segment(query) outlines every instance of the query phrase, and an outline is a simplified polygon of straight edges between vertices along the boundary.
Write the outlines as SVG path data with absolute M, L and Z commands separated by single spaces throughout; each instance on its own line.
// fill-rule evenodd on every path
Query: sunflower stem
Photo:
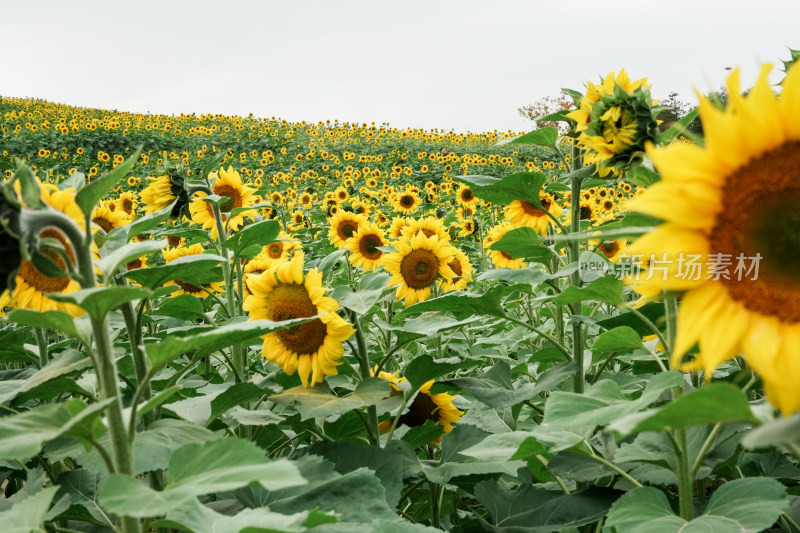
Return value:
M 39 352 L 40 360 L 40 368 L 43 368 L 49 361 L 49 346 L 48 346 L 46 330 L 43 328 L 35 327 L 34 330 L 35 335 Z
M 358 348 L 356 354 L 358 360 L 362 378 L 366 380 L 371 377 L 371 371 L 369 363 L 369 358 L 365 340 L 363 334 L 362 325 L 360 320 L 356 314 L 352 313 L 353 321 L 356 329 L 355 334 Z M 380 442 L 378 428 L 378 423 L 377 410 L 375 406 L 371 406 L 367 408 L 367 424 L 368 436 L 370 444 L 374 446 L 379 446 Z
M 585 388 L 584 347 L 585 341 L 581 322 L 575 319 L 582 313 L 582 301 L 577 301 L 570 305 L 572 315 L 571 320 L 573 352 L 573 360 L 577 363 L 573 383 L 573 390 L 577 393 L 583 393 Z M 570 233 L 576 234 L 580 232 L 580 203 L 581 189 L 583 180 L 579 177 L 573 177 L 571 181 L 571 194 Z M 571 263 L 579 262 L 580 244 L 579 240 L 570 240 L 569 245 L 569 258 Z M 573 144 L 572 153 L 573 168 L 578 168 L 581 163 L 580 151 L 578 147 Z M 578 288 L 582 285 L 579 270 L 571 275 L 571 284 Z

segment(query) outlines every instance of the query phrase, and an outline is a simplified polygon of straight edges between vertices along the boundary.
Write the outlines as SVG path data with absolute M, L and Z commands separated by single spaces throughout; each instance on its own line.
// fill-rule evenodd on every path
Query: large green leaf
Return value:
M 238 257 L 249 247 L 257 247 L 259 251 L 264 246 L 274 242 L 278 235 L 281 228 L 280 224 L 278 220 L 265 220 L 247 226 L 236 233 L 224 242 L 224 246 L 233 251 L 235 256 Z
M 457 179 L 468 184 L 478 198 L 500 205 L 507 205 L 516 200 L 526 201 L 541 207 L 539 193 L 547 179 L 544 174 L 538 173 L 522 172 L 500 178 L 478 175 L 458 176 Z
M 697 533 L 711 531 L 715 533 L 756 533 L 772 526 L 789 503 L 786 494 L 786 488 L 774 479 L 764 478 L 743 478 L 726 483 L 714 492 L 703 514 L 688 522 L 675 514 L 662 491 L 652 487 L 641 487 L 633 489 L 615 502 L 608 514 L 604 531 L 639 533 Z
M 498 241 L 491 244 L 490 249 L 505 252 L 513 258 L 533 258 L 540 262 L 551 257 L 554 253 L 549 247 L 542 243 L 537 233 L 534 229 L 526 227 L 519 227 L 509 231 Z
M 400 315 L 405 316 L 431 311 L 446 311 L 458 314 L 465 314 L 469 315 L 480 314 L 492 316 L 505 316 L 500 301 L 503 291 L 502 287 L 491 289 L 483 294 L 477 294 L 459 291 L 451 292 L 442 296 L 417 303 L 407 308 Z
M 317 318 L 312 317 L 276 322 L 265 320 L 258 320 L 243 322 L 234 322 L 182 337 L 170 337 L 157 343 L 147 343 L 145 347 L 152 369 L 159 369 L 180 355 L 193 352 L 210 353 L 234 344 L 249 342 L 268 333 L 291 327 Z
M 105 256 L 99 261 L 98 266 L 103 274 L 105 280 L 109 280 L 121 266 L 126 265 L 130 262 L 156 251 L 166 248 L 169 243 L 165 240 L 159 240 L 155 241 L 147 240 L 148 241 L 136 242 L 124 245 Z
M 94 523 L 109 528 L 114 526 L 113 520 L 100 506 L 97 500 L 97 493 L 100 485 L 105 477 L 102 473 L 94 472 L 82 468 L 66 472 L 59 477 L 57 482 L 58 488 L 58 497 L 68 496 L 70 500 L 70 508 L 58 515 L 59 520 L 75 520 Z
M 482 525 L 489 531 L 500 533 L 548 533 L 586 525 L 601 519 L 615 500 L 619 497 L 619 493 L 613 490 L 591 489 L 565 494 L 560 491 L 550 491 L 540 486 L 525 484 L 514 490 L 508 490 L 494 481 L 481 481 L 475 488 L 475 496 L 488 512 L 494 524 L 481 519 Z
M 286 460 L 267 461 L 261 449 L 251 442 L 232 438 L 186 444 L 175 450 L 170 457 L 168 469 L 169 482 L 163 491 L 155 491 L 132 476 L 117 474 L 110 475 L 101 486 L 99 499 L 104 509 L 122 515 L 141 517 L 162 515 L 183 505 L 204 494 L 231 490 L 253 483 L 258 483 L 265 488 L 276 490 L 303 484 L 304 480 L 295 466 Z
M 646 431 L 658 431 L 668 428 L 676 428 L 736 421 L 743 422 L 758 423 L 758 419 L 752 414 L 747 399 L 740 389 L 726 383 L 714 383 L 702 387 L 657 410 L 621 418 L 610 425 L 610 428 L 624 435 Z
M 546 127 L 534 130 L 508 141 L 508 144 L 526 144 L 542 146 L 553 148 L 556 148 L 556 141 L 558 136 L 558 132 L 557 128 L 551 127 Z
M 541 270 L 530 268 L 513 269 L 509 268 L 501 268 L 484 271 L 476 279 L 476 281 L 493 280 L 500 280 L 512 283 L 525 283 L 536 286 L 553 278 L 553 276 Z
M 592 300 L 608 302 L 616 304 L 620 304 L 624 302 L 622 294 L 622 281 L 614 276 L 606 276 L 597 279 L 582 287 L 578 287 L 571 285 L 553 299 L 554 302 L 561 305 L 586 300 Z
M 789 417 L 775 419 L 751 430 L 742 440 L 742 446 L 748 449 L 765 448 L 765 447 L 779 445 L 785 443 L 792 443 L 800 441 L 800 414 L 796 413 Z
M 34 494 L 16 502 L 11 508 L 0 513 L 0 522 L 5 533 L 27 533 L 45 531 L 43 524 L 50 505 L 59 487 L 51 486 L 42 489 Z
M 336 523 L 336 516 L 323 514 L 316 511 L 304 511 L 289 515 L 275 513 L 263 508 L 242 510 L 232 516 L 220 514 L 206 506 L 196 500 L 192 500 L 181 507 L 167 513 L 166 517 L 151 524 L 156 527 L 176 528 L 194 533 L 284 533 L 303 532 L 320 523 Z
M 86 354 L 73 349 L 68 349 L 60 353 L 42 369 L 23 379 L 0 381 L 0 403 L 4 403 L 22 393 L 32 389 L 46 382 L 69 373 L 80 371 L 92 366 L 92 360 Z
M 81 321 L 81 319 L 76 319 L 66 313 L 57 310 L 42 312 L 24 309 L 13 309 L 8 317 L 9 322 L 35 327 L 40 327 L 49 329 L 55 331 L 59 331 L 79 340 L 86 341 L 91 337 L 91 325 L 85 321 Z
M 125 302 L 143 299 L 152 295 L 152 291 L 142 287 L 114 286 L 116 287 L 99 287 L 84 289 L 69 293 L 47 293 L 51 299 L 61 302 L 71 303 L 84 309 L 94 320 L 101 321 L 110 310 Z
M 239 383 L 233 385 L 228 389 L 217 396 L 210 402 L 211 409 L 211 413 L 206 423 L 207 426 L 214 420 L 230 409 L 243 403 L 259 398 L 268 392 L 253 383 Z
M 222 279 L 221 271 L 216 267 L 221 263 L 226 263 L 226 259 L 218 255 L 210 254 L 203 254 L 181 257 L 165 265 L 132 270 L 125 272 L 124 276 L 138 283 L 144 287 L 153 288 L 159 287 L 167 281 L 176 279 L 199 286 L 205 283 Z
M 656 401 L 662 393 L 669 389 L 683 384 L 683 375 L 677 372 L 665 372 L 652 377 L 638 399 L 633 400 L 628 398 L 622 393 L 618 384 L 610 380 L 602 380 L 587 389 L 584 394 L 558 391 L 552 393 L 545 404 L 545 414 L 541 425 L 533 429 L 532 434 L 553 452 L 567 449 L 591 436 L 597 427 L 606 425 L 622 416 L 639 411 Z
M 391 392 L 391 387 L 387 381 L 377 378 L 368 378 L 358 384 L 353 392 L 345 396 L 339 397 L 323 391 L 316 387 L 306 388 L 301 386 L 293 388 L 276 395 L 271 396 L 270 400 L 283 405 L 292 405 L 300 414 L 302 419 L 321 417 L 344 413 L 351 410 L 377 404 L 383 399 L 389 397 Z

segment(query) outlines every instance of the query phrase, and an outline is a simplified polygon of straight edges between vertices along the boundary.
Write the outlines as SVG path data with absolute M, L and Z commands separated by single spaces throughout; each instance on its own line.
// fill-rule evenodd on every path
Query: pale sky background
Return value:
M 800 48 L 800 0 L 627 0 L 513 1 L 433 0 L 228 1 L 222 2 L 151 0 L 112 1 L 0 0 L 0 95 L 41 98 L 66 104 L 147 113 L 222 113 L 314 122 L 324 119 L 463 131 L 530 130 L 533 125 L 518 115 L 517 108 L 567 87 L 582 91 L 584 82 L 624 67 L 634 79 L 648 77 L 656 99 L 678 90 L 683 100 L 695 102 L 693 87 L 705 92 L 720 87 L 727 75 L 725 67 L 742 67 L 743 88 L 753 84 L 760 63 L 789 58 L 787 47 Z

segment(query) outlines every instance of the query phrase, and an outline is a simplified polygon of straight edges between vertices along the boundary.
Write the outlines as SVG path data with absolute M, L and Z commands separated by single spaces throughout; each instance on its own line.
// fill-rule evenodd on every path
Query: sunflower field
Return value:
M 425 532 L 800 532 L 800 67 L 787 60 L 779 85 L 768 84 L 769 65 L 745 92 L 735 70 L 729 78 L 727 103 L 702 99 L 696 109 L 674 124 L 662 124 L 647 79 L 633 80 L 623 69 L 567 94 L 575 107 L 544 118 L 569 125 L 566 136 L 548 127 L 525 133 L 464 134 L 335 122 L 313 124 L 224 115 L 149 115 L 71 107 L 40 100 L 0 97 L 0 248 L 0 482 L 0 530 L 12 532 Z M 699 115 L 705 132 L 699 137 L 685 127 Z

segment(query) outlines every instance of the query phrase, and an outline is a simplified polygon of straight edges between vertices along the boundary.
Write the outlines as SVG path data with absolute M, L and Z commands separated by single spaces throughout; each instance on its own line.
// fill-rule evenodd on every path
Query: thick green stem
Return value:
M 39 352 L 40 360 L 40 368 L 43 368 L 49 361 L 49 347 L 47 339 L 47 331 L 43 328 L 38 328 L 37 326 L 34 330 L 35 335 Z
M 356 356 L 357 356 L 361 373 L 363 379 L 367 379 L 371 377 L 371 371 L 369 363 L 369 358 L 365 340 L 363 334 L 361 322 L 353 312 L 353 319 L 356 330 L 355 334 L 358 348 Z M 378 428 L 377 410 L 375 406 L 371 406 L 367 408 L 367 420 L 368 436 L 370 444 L 377 447 L 380 443 Z
M 583 393 L 585 382 L 584 355 L 584 336 L 581 322 L 575 319 L 582 312 L 582 301 L 571 303 L 570 308 L 573 316 L 571 321 L 573 348 L 573 359 L 576 364 L 576 369 L 573 384 L 573 390 L 577 393 Z M 571 183 L 571 214 L 570 232 L 574 234 L 580 232 L 580 202 L 582 179 L 575 176 Z M 580 247 L 579 241 L 573 240 L 569 242 L 570 262 L 575 263 L 579 261 Z M 580 272 L 577 271 L 571 275 L 571 284 L 579 288 L 582 284 Z M 577 168 L 577 159 L 573 156 L 573 162 Z
M 133 360 L 138 386 L 142 391 L 141 396 L 144 401 L 149 400 L 152 396 L 152 392 L 150 381 L 146 378 L 149 364 L 147 358 L 142 349 L 142 343 L 141 328 L 136 328 L 136 317 L 132 302 L 125 302 L 121 307 L 131 347 L 131 355 Z M 146 428 L 154 421 L 154 412 L 151 411 L 142 417 Z

